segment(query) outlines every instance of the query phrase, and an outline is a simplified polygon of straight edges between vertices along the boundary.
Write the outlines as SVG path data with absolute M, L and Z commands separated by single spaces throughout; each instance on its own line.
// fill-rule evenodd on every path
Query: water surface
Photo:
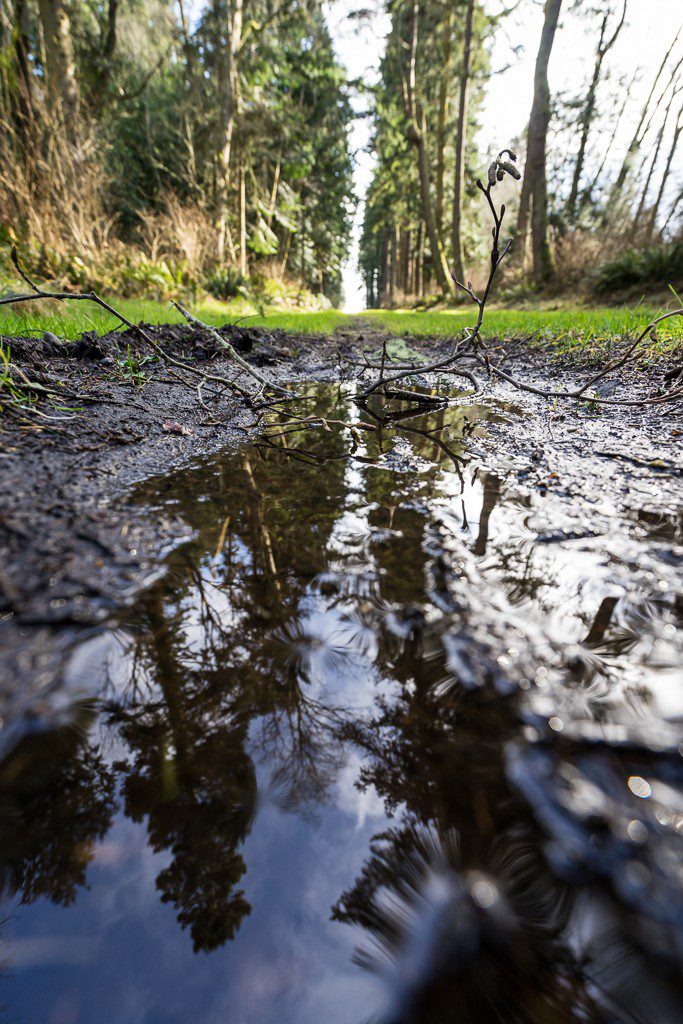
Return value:
M 171 556 L 166 577 L 145 594 L 121 627 L 81 650 L 71 673 L 84 695 L 71 725 L 48 737 L 29 738 L 0 771 L 0 835 L 5 897 L 0 936 L 0 1019 L 23 1024 L 352 1024 L 364 1022 L 490 1022 L 679 1021 L 678 981 L 683 945 L 680 647 L 676 625 L 676 520 L 643 513 L 606 536 L 582 509 L 570 517 L 552 497 L 528 492 L 512 470 L 483 468 L 470 447 L 492 416 L 516 425 L 517 410 L 463 404 L 404 419 L 405 403 L 358 409 L 349 390 L 324 385 L 310 391 L 316 415 L 346 422 L 312 430 L 271 425 L 261 443 L 147 485 L 137 497 L 191 524 L 196 538 Z

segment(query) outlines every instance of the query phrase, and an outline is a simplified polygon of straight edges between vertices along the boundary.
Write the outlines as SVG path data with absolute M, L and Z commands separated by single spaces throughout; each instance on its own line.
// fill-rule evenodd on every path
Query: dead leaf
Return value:
M 164 422 L 162 425 L 162 429 L 168 433 L 181 436 L 188 436 L 193 434 L 193 430 L 186 426 L 176 422 Z

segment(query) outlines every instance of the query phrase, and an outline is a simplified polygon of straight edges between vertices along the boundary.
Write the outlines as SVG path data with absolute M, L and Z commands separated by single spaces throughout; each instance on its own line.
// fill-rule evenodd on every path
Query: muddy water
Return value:
M 197 538 L 170 556 L 167 576 L 144 596 L 121 628 L 85 646 L 74 661 L 70 691 L 83 694 L 72 721 L 51 736 L 29 737 L 0 770 L 0 856 L 5 895 L 0 929 L 0 1020 L 26 1024 L 319 1024 L 489 1022 L 679 1021 L 683 941 L 681 687 L 675 580 L 681 557 L 675 515 L 644 510 L 605 529 L 587 510 L 610 496 L 588 496 L 571 511 L 543 490 L 526 490 L 524 467 L 483 468 L 471 454 L 471 442 L 495 416 L 515 427 L 517 411 L 462 404 L 402 420 L 403 404 L 359 410 L 347 392 L 327 386 L 312 393 L 311 412 L 355 426 L 281 433 L 274 415 L 269 440 L 146 487 L 139 499 L 192 524 Z

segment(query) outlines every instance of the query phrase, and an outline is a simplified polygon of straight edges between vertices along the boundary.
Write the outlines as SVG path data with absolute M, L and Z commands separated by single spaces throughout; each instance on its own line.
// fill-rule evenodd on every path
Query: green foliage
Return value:
M 127 345 L 125 356 L 117 358 L 116 363 L 118 371 L 123 378 L 135 385 L 138 389 L 142 389 L 148 378 L 148 374 L 142 369 L 146 364 L 156 360 L 156 357 L 149 356 L 137 356 L 132 351 L 130 345 Z
M 669 246 L 661 246 L 643 249 L 633 249 L 622 252 L 613 259 L 603 263 L 598 267 L 595 282 L 595 290 L 600 294 L 607 294 L 615 291 L 640 285 L 657 286 L 664 288 L 671 286 L 678 288 L 683 282 L 683 241 Z
M 297 281 L 302 296 L 312 291 L 336 303 L 340 297 L 341 267 L 348 251 L 351 225 L 352 162 L 347 132 L 352 116 L 345 73 L 336 60 L 320 0 L 276 5 L 269 0 L 244 0 L 244 20 L 237 68 L 236 103 L 228 176 L 227 245 L 219 252 L 216 169 L 222 153 L 221 132 L 228 119 L 223 92 L 233 4 L 220 0 L 198 6 L 190 23 L 181 24 L 179 5 L 172 0 L 128 0 L 118 5 L 113 51 L 107 51 L 110 5 L 93 0 L 68 4 L 64 31 L 71 34 L 84 123 L 62 130 L 52 109 L 39 4 L 29 4 L 27 46 L 32 69 L 33 115 L 29 135 L 16 118 L 17 101 L 10 88 L 0 92 L 0 162 L 11 170 L 0 183 L 0 233 L 15 230 L 32 268 L 44 278 L 124 296 L 165 298 L 202 287 L 224 299 L 240 293 L 241 277 L 259 278 L 277 261 L 273 276 Z
M 31 402 L 32 398 L 31 394 L 24 388 L 15 381 L 12 373 L 11 354 L 9 347 L 4 346 L 0 343 L 0 407 L 3 399 L 22 404 Z
M 222 300 L 227 300 L 247 295 L 247 280 L 237 268 L 228 266 L 219 266 L 209 274 L 204 283 L 207 291 L 216 298 Z

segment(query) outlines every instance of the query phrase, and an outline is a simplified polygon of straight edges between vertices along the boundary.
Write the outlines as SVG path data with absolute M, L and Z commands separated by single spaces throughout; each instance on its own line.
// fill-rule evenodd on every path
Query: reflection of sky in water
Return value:
M 365 461 L 378 453 L 366 434 L 352 461 L 325 467 L 321 494 L 299 493 L 296 472 L 258 476 L 260 491 L 231 490 L 218 463 L 190 487 L 206 487 L 190 574 L 182 551 L 160 592 L 162 615 L 180 623 L 182 656 L 178 683 L 202 700 L 217 687 L 224 698 L 199 706 L 191 728 L 202 730 L 216 719 L 228 733 L 245 713 L 244 754 L 255 774 L 254 789 L 237 793 L 249 812 L 244 841 L 236 846 L 247 867 L 237 884 L 252 907 L 232 939 L 213 952 L 193 954 L 190 934 L 179 927 L 176 907 L 160 900 L 159 874 L 173 864 L 175 850 L 153 853 L 148 842 L 157 803 L 136 824 L 122 812 L 127 761 L 137 755 L 122 730 L 98 718 L 89 733 L 118 774 L 119 810 L 87 869 L 87 885 L 66 910 L 42 898 L 25 907 L 16 900 L 2 928 L 0 999 L 18 1024 L 271 1024 L 360 1024 L 385 1004 L 386 987 L 351 962 L 363 930 L 330 920 L 331 908 L 358 878 L 375 834 L 406 822 L 422 772 L 430 774 L 437 734 L 410 744 L 423 727 L 420 716 L 436 692 L 446 709 L 454 694 L 458 714 L 438 725 L 446 737 L 468 721 L 434 786 L 425 824 L 431 830 L 443 809 L 476 786 L 483 751 L 492 753 L 491 785 L 501 786 L 503 764 L 546 826 L 581 857 L 590 846 L 582 814 L 610 814 L 611 839 L 638 845 L 652 828 L 675 829 L 683 822 L 676 778 L 660 778 L 643 767 L 595 772 L 593 753 L 570 765 L 531 741 L 549 730 L 567 737 L 641 743 L 644 752 L 669 745 L 681 700 L 669 612 L 648 600 L 647 580 L 657 580 L 657 562 L 621 537 L 623 560 L 614 557 L 611 538 L 582 527 L 551 503 L 521 495 L 507 480 L 469 466 L 461 476 L 428 440 L 402 437 L 375 466 Z M 106 664 L 106 699 L 127 711 L 163 706 L 168 694 L 135 647 L 145 636 L 145 620 L 134 615 L 123 631 L 92 642 L 78 655 L 72 674 L 73 691 L 93 692 Z M 407 930 L 406 946 L 393 965 L 393 994 L 403 990 L 432 947 L 433 931 L 469 893 L 499 891 L 486 874 L 471 884 L 442 863 L 430 866 L 398 923 Z M 355 726 L 396 700 L 415 701 L 403 724 L 371 738 L 411 751 L 404 792 L 392 793 L 394 818 L 387 817 L 383 796 L 373 784 L 357 785 L 371 761 L 397 769 L 335 731 L 340 709 Z M 508 710 L 487 725 L 485 704 L 469 719 L 465 693 L 483 685 L 477 674 L 492 649 L 497 669 L 519 686 L 524 731 Z M 578 951 L 601 934 L 609 913 L 580 905 L 569 921 L 567 937 Z M 241 765 L 228 760 L 199 765 L 198 794 L 222 779 L 239 791 Z M 477 802 L 458 825 L 465 847 L 469 831 L 493 829 Z M 240 676 L 263 672 L 264 707 L 245 709 L 238 701 L 262 699 L 258 686 L 240 691 Z M 615 601 L 611 614 L 592 647 L 585 642 L 606 597 Z M 169 734 L 144 753 L 174 760 L 176 744 Z M 657 864 L 625 858 L 623 875 L 646 870 L 656 875 Z M 170 493 L 174 510 L 192 519 L 178 491 Z M 234 459 L 226 475 L 241 480 L 241 462 Z M 505 789 L 496 798 L 504 809 L 512 797 Z M 197 890 L 207 865 L 197 863 Z M 129 688 L 135 664 L 137 692 Z
M 180 932 L 173 909 L 160 903 L 154 880 L 168 858 L 150 853 L 144 829 L 119 816 L 89 871 L 89 892 L 81 891 L 74 906 L 63 911 L 44 901 L 16 912 L 11 921 L 11 938 L 1 949 L 13 968 L 2 980 L 2 996 L 22 1024 L 102 1021 L 108 1024 L 185 1024 L 196 1019 L 208 1024 L 249 1024 L 269 1020 L 274 1006 L 283 1022 L 328 1020 L 333 1024 L 361 1021 L 378 999 L 378 985 L 349 962 L 356 937 L 351 929 L 332 924 L 324 912 L 352 880 L 363 859 L 377 819 L 369 816 L 360 825 L 361 807 L 354 807 L 346 785 L 339 804 L 320 810 L 318 820 L 312 823 L 265 806 L 243 850 L 248 867 L 244 882 L 252 913 L 243 923 L 236 941 L 211 954 L 193 955 L 188 935 Z

